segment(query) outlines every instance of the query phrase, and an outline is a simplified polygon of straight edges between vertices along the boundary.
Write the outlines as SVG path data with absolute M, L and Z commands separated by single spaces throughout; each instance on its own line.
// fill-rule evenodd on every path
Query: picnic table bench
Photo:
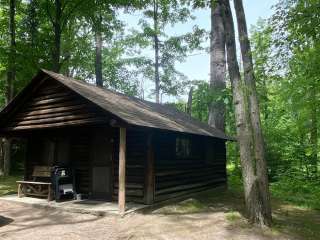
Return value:
M 50 201 L 52 196 L 52 192 L 51 190 L 52 186 L 51 179 L 51 168 L 48 166 L 35 166 L 32 174 L 33 180 L 31 181 L 17 181 L 18 185 L 18 198 L 22 197 L 22 195 L 29 196 L 47 197 L 47 200 Z M 43 181 L 38 181 L 38 179 L 40 179 Z

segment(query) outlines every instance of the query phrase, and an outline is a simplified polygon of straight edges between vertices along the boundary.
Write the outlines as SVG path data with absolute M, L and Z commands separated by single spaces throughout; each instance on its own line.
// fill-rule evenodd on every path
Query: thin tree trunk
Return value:
M 98 21 L 96 21 L 95 36 L 95 54 L 96 52 L 95 59 L 95 69 L 96 81 L 96 85 L 100 87 L 103 87 L 102 70 L 102 42 L 101 23 L 101 16 L 99 12 L 99 14 Z
M 4 176 L 8 176 L 10 174 L 11 162 L 11 139 L 5 139 L 3 147 L 4 151 L 4 156 L 3 166 L 4 171 L 3 169 Z
M 238 26 L 239 37 L 242 57 L 244 69 L 244 79 L 246 87 L 245 89 L 247 93 L 249 103 L 250 117 L 253 133 L 253 146 L 256 166 L 257 184 L 260 189 L 260 193 L 259 199 L 261 206 L 261 212 L 257 212 L 255 222 L 264 225 L 271 225 L 272 216 L 271 215 L 271 210 L 267 166 L 265 155 L 264 139 L 261 126 L 260 113 L 257 95 L 255 79 L 253 67 L 252 54 L 248 34 L 245 15 L 242 0 L 235 0 L 234 3 Z
M 6 89 L 6 104 L 8 104 L 12 99 L 14 95 L 14 85 L 16 74 L 16 51 L 15 30 L 15 4 L 16 4 L 15 0 L 10 0 L 9 21 L 9 25 L 10 43 L 10 47 L 8 62 L 7 78 Z
M 189 91 L 188 98 L 187 107 L 187 111 L 188 115 L 190 115 L 191 117 L 192 111 L 192 103 L 193 91 L 193 87 L 191 87 Z
M 62 8 L 61 4 L 61 0 L 55 0 L 55 17 L 53 25 L 54 25 L 54 43 L 53 58 L 52 62 L 53 66 L 53 71 L 55 72 L 59 72 L 60 70 L 60 65 L 61 45 L 61 30 L 62 32 L 61 26 Z
M 29 20 L 31 24 L 29 31 L 30 33 L 30 39 L 31 47 L 34 48 L 36 43 L 35 38 L 36 40 L 37 31 L 37 27 L 38 23 L 36 19 L 37 16 L 35 15 L 37 14 L 36 11 L 37 4 L 36 0 L 31 0 L 29 4 Z
M 4 139 L 2 138 L 0 138 L 0 176 L 4 176 Z
M 160 103 L 160 85 L 159 66 L 159 46 L 158 29 L 158 4 L 157 0 L 154 0 L 153 2 L 154 8 L 153 12 L 154 30 L 154 42 L 155 60 L 155 66 L 154 64 L 155 72 L 155 87 L 156 103 Z
M 28 7 L 28 21 L 30 24 L 30 28 L 28 29 L 29 41 L 31 49 L 30 50 L 30 61 L 32 61 L 32 66 L 38 67 L 39 59 L 36 48 L 37 44 L 37 39 L 39 28 L 38 30 L 39 24 L 38 13 L 39 7 L 38 3 L 39 4 L 38 0 L 31 0 Z
M 251 123 L 248 100 L 245 83 L 241 78 L 236 54 L 236 50 L 234 25 L 229 1 L 224 1 L 225 9 L 225 14 L 224 14 L 226 34 L 227 56 L 228 68 L 232 86 L 233 98 L 235 109 L 235 113 L 236 125 L 242 170 L 246 208 L 248 216 L 250 222 L 259 224 L 263 226 L 271 224 L 271 218 L 266 217 L 266 208 L 264 198 L 264 194 L 260 184 L 259 174 L 256 175 L 258 166 L 255 160 L 253 149 L 253 131 Z
M 313 86 L 311 90 L 311 123 L 310 140 L 312 147 L 312 156 L 311 154 L 312 162 L 312 173 L 313 177 L 316 177 L 317 176 L 318 168 L 318 127 L 317 108 L 317 104 L 316 91 L 317 91 L 315 86 Z
M 223 93 L 226 87 L 226 75 L 225 38 L 223 21 L 222 14 L 222 4 L 220 0 L 211 0 L 211 25 L 210 58 L 210 84 L 211 92 L 216 96 L 220 95 L 219 99 L 212 102 L 209 109 L 209 113 L 208 124 L 213 127 L 220 130 L 225 131 L 225 105 L 223 99 L 222 100 Z

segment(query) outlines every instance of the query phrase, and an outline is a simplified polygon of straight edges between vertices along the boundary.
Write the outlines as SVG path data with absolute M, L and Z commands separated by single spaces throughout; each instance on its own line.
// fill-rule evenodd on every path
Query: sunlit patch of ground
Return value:
M 276 199 L 272 201 L 273 211 L 273 225 L 271 229 L 267 229 L 261 230 L 258 228 L 249 224 L 244 216 L 244 202 L 241 193 L 236 190 L 230 190 L 222 192 L 218 191 L 211 191 L 199 194 L 194 197 L 188 199 L 174 204 L 169 204 L 164 207 L 155 210 L 151 213 L 167 216 L 174 215 L 186 216 L 200 214 L 206 214 L 207 217 L 215 214 L 216 213 L 223 213 L 225 219 L 228 224 L 227 228 L 232 230 L 236 229 L 241 232 L 252 231 L 264 238 L 271 239 L 308 239 L 313 240 L 320 239 L 320 211 L 310 209 L 288 204 Z
M 16 193 L 17 189 L 17 186 L 16 181 L 21 180 L 21 176 L 19 175 L 13 175 L 15 176 L 10 176 L 6 177 L 0 176 L 0 196 L 4 196 L 3 195 Z

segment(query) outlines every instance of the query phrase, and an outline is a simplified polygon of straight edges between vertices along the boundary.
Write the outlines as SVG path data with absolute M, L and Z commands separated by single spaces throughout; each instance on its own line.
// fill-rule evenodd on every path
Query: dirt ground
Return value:
M 134 213 L 121 218 L 117 216 L 108 216 L 100 217 L 87 214 L 69 213 L 53 209 L 41 209 L 33 207 L 5 201 L 0 201 L 0 239 L 21 239 L 25 240 L 42 239 L 108 239 L 131 240 L 135 239 L 158 240 L 183 240 L 194 239 L 198 240 L 207 239 L 213 240 L 236 239 L 246 240 L 295 239 L 271 230 L 262 231 L 245 223 L 236 211 L 232 212 L 222 206 L 219 206 L 208 211 L 192 211 L 199 209 L 192 204 L 192 208 L 190 208 L 187 201 L 183 208 L 188 208 L 188 213 L 186 214 L 182 207 L 173 205 L 155 210 L 148 213 Z

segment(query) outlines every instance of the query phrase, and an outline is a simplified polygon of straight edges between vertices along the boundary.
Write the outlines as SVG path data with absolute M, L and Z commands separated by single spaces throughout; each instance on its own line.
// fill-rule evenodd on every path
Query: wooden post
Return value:
M 21 198 L 21 184 L 19 182 L 18 187 L 18 197 Z
M 125 178 L 126 172 L 125 174 L 126 162 L 126 128 L 121 127 L 120 130 L 119 157 L 119 182 L 118 199 L 119 213 L 124 216 L 125 210 Z
M 147 148 L 147 156 L 145 168 L 145 173 L 144 202 L 146 204 L 153 204 L 154 200 L 154 190 L 155 184 L 154 165 L 154 153 L 152 137 L 152 133 L 150 133 L 148 137 Z

